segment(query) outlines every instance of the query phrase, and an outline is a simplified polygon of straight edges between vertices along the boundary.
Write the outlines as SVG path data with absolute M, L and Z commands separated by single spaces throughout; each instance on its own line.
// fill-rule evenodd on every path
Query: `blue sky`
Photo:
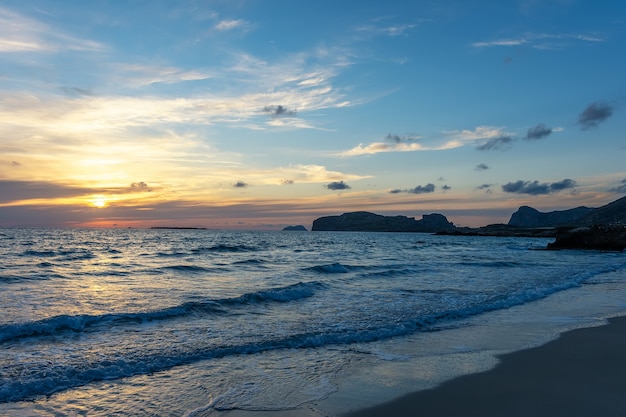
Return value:
M 602 205 L 626 195 L 626 120 L 623 116 L 626 102 L 626 3 L 619 1 L 538 0 L 500 1 L 153 1 L 2 1 L 0 5 L 0 225 L 119 226 L 181 225 L 239 229 L 277 229 L 294 224 L 309 226 L 316 217 L 358 210 L 415 216 L 438 211 L 458 225 L 476 226 L 506 221 L 521 204 L 547 210 Z

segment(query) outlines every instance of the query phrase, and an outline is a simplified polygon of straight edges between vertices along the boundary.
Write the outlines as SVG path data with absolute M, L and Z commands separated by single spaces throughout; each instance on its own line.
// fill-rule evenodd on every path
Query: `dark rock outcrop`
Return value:
M 571 229 L 559 229 L 557 233 L 555 242 L 548 244 L 547 249 L 586 249 L 616 251 L 623 251 L 626 246 L 626 226 L 622 224 L 606 224 L 602 225 L 596 225 Z
M 345 213 L 339 216 L 328 216 L 319 218 L 313 221 L 312 231 L 356 231 L 379 232 L 419 232 L 432 233 L 441 231 L 454 229 L 453 223 L 449 222 L 446 217 L 440 214 L 433 214 L 423 215 L 421 220 L 416 220 L 412 217 L 400 216 L 385 216 L 367 212 L 354 212 L 350 213 Z
M 302 225 L 299 225 L 295 226 L 288 226 L 282 229 L 284 231 L 309 231 Z
M 512 226 L 504 224 L 492 224 L 485 226 L 476 228 L 462 227 L 458 227 L 452 230 L 441 231 L 436 233 L 438 235 L 449 235 L 472 236 L 485 236 L 508 237 L 537 237 L 548 238 L 556 236 L 556 229 L 547 227 L 540 227 L 532 228 Z
M 567 210 L 547 212 L 541 212 L 531 207 L 525 206 L 521 206 L 511 217 L 508 223 L 509 226 L 524 227 L 556 227 L 564 225 L 575 224 L 582 218 L 595 210 L 595 209 L 583 206 Z

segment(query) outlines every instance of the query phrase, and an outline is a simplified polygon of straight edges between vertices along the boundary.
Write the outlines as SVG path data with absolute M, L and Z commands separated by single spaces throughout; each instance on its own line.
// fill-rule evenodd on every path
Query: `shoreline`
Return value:
M 561 334 L 559 338 L 540 346 L 499 356 L 500 363 L 490 370 L 480 373 L 461 376 L 446 382 L 434 388 L 409 394 L 383 404 L 342 414 L 343 417 L 406 416 L 465 416 L 498 417 L 503 415 L 510 416 L 552 416 L 556 415 L 581 416 L 623 416 L 626 402 L 626 315 L 609 319 L 607 324 L 595 327 L 575 329 Z

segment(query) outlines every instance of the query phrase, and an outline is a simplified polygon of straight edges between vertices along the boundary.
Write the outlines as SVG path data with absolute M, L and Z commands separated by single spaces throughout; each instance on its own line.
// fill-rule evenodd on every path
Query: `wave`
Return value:
M 233 245 L 220 244 L 212 246 L 195 248 L 189 252 L 196 254 L 200 253 L 221 252 L 247 252 L 258 251 L 258 248 L 252 246 L 244 245 Z
M 21 275 L 0 275 L 0 283 L 4 283 L 9 284 L 22 282 L 29 281 L 45 281 L 53 279 L 63 279 L 68 278 L 62 274 L 52 273 L 37 273 L 39 274 Z
M 607 267 L 598 270 L 579 274 L 565 282 L 533 288 L 529 287 L 507 295 L 495 295 L 480 302 L 450 309 L 445 309 L 427 314 L 408 315 L 400 320 L 393 320 L 377 325 L 365 320 L 350 327 L 324 328 L 302 333 L 268 335 L 261 340 L 231 345 L 198 346 L 194 344 L 161 347 L 157 350 L 139 350 L 127 352 L 124 356 L 106 357 L 76 363 L 60 364 L 43 364 L 39 367 L 26 369 L 15 363 L 8 379 L 0 380 L 0 402 L 29 400 L 41 395 L 49 395 L 55 392 L 101 380 L 114 379 L 162 371 L 173 367 L 210 359 L 237 355 L 252 354 L 279 349 L 300 349 L 368 342 L 415 333 L 421 331 L 435 331 L 449 327 L 457 320 L 542 299 L 560 291 L 579 286 L 585 281 L 598 274 L 614 271 L 615 267 Z M 310 282 L 246 294 L 240 297 L 213 302 L 211 308 L 228 304 L 293 300 L 312 295 L 316 290 L 326 286 L 318 282 Z
M 322 265 L 305 268 L 304 269 L 320 273 L 327 274 L 347 273 L 354 269 L 353 267 L 339 263 L 334 263 L 332 264 Z
M 210 272 L 214 272 L 215 268 L 208 268 L 199 266 L 191 265 L 173 265 L 169 266 L 165 266 L 158 269 L 165 270 L 169 270 L 177 272 L 195 273 Z M 223 269 L 217 268 L 220 272 Z
M 92 259 L 96 257 L 91 251 L 87 250 L 60 250 L 56 251 L 50 250 L 26 250 L 20 255 L 26 257 L 34 257 L 45 258 L 56 257 L 60 260 L 68 261 L 77 260 L 83 260 Z
M 87 331 L 101 326 L 126 325 L 141 324 L 147 322 L 180 318 L 193 314 L 214 314 L 225 313 L 225 308 L 231 306 L 277 302 L 286 302 L 295 301 L 313 296 L 317 290 L 326 288 L 325 284 L 317 282 L 300 282 L 288 286 L 275 288 L 244 294 L 238 297 L 222 299 L 189 302 L 159 310 L 129 313 L 113 313 L 98 315 L 60 315 L 32 322 L 4 325 L 0 325 L 0 343 L 31 337 L 53 336 L 59 333 L 70 331 L 78 333 Z
M 250 259 L 246 260 L 233 262 L 233 265 L 261 265 L 267 262 L 262 260 L 256 259 Z

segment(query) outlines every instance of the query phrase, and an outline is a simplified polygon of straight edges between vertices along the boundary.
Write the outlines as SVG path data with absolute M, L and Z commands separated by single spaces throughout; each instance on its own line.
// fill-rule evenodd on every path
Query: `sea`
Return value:
M 570 329 L 602 325 L 607 318 L 626 314 L 626 253 L 572 250 L 544 251 L 549 238 L 447 236 L 413 233 L 266 231 L 252 232 L 193 229 L 106 229 L 2 228 L 0 232 L 0 416 L 332 416 L 380 403 L 413 391 L 430 388 L 451 378 L 488 369 L 496 365 L 500 354 L 543 344 Z

